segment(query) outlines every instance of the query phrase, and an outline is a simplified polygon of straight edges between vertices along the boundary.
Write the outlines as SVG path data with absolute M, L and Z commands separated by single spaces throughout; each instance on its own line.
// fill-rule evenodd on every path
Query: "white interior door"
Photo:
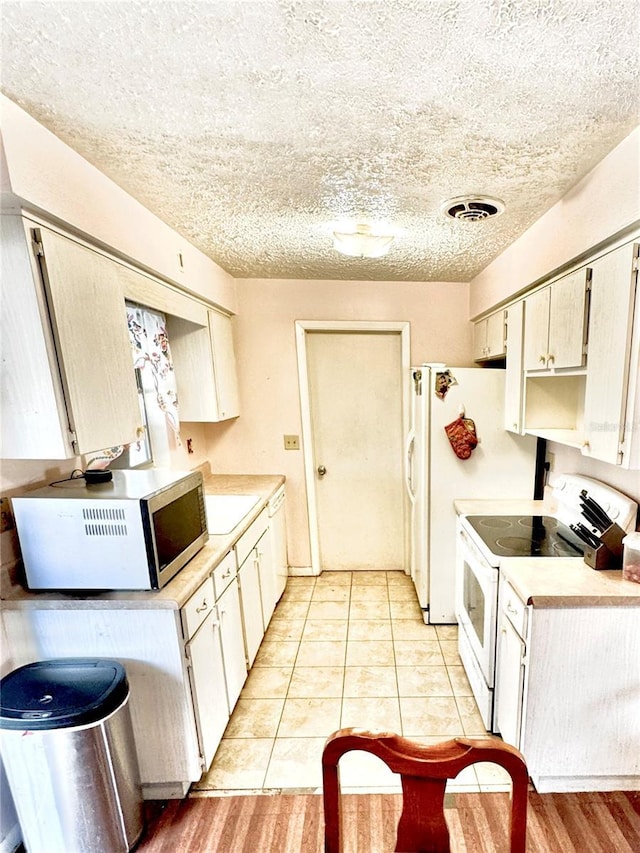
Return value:
M 404 446 L 403 340 L 400 331 L 307 330 L 305 338 L 311 452 L 306 464 L 313 467 L 312 491 L 315 497 L 319 568 L 323 570 L 405 569 L 406 558 L 405 503 L 403 462 Z

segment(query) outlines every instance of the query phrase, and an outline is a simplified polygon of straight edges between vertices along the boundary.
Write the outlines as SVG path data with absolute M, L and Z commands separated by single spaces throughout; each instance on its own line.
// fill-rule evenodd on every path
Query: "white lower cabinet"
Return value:
M 504 612 L 500 616 L 498 632 L 498 648 L 497 653 L 500 661 L 496 682 L 496 692 L 499 697 L 496 707 L 496 719 L 497 727 L 505 742 L 518 747 L 520 742 L 521 717 L 523 701 L 525 644 Z
M 640 680 L 640 606 L 535 606 L 513 597 L 513 588 L 500 576 L 500 612 L 496 671 L 495 720 L 504 740 L 516 746 L 524 754 L 530 775 L 538 792 L 640 790 L 640 737 L 638 687 Z
M 271 541 L 271 531 L 269 527 L 256 545 L 257 552 L 258 568 L 260 579 L 262 613 L 265 630 L 268 626 L 280 596 L 276 587 L 276 575 L 273 551 Z
M 260 572 L 260 560 L 258 545 L 268 528 L 268 512 L 265 508 L 242 535 L 235 545 L 235 550 L 238 569 L 238 577 L 247 669 L 252 666 L 265 633 Z
M 258 558 L 257 551 L 254 547 L 238 570 L 238 575 L 246 665 L 248 669 L 252 666 L 265 632 L 263 621 Z
M 276 604 L 284 593 L 288 579 L 288 559 L 285 508 L 285 489 L 283 485 L 268 502 L 269 522 L 269 542 L 271 547 L 274 576 Z
M 243 638 L 242 620 L 239 595 L 238 581 L 234 574 L 233 579 L 218 600 L 217 607 L 219 616 L 226 688 L 229 714 L 232 713 L 247 677 L 247 670 Z
M 229 719 L 229 709 L 225 687 L 225 673 L 222 647 L 220 622 L 213 611 L 207 617 L 196 633 L 185 646 L 189 677 L 200 744 L 204 761 L 204 770 L 210 766 Z

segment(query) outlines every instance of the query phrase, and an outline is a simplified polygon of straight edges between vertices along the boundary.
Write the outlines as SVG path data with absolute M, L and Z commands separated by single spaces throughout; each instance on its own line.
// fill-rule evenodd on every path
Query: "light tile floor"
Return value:
M 457 650 L 457 626 L 425 626 L 412 583 L 402 572 L 327 572 L 316 578 L 291 578 L 278 605 L 211 767 L 191 791 L 198 797 L 209 791 L 314 790 L 321 789 L 321 752 L 327 736 L 338 728 L 351 726 L 389 730 L 426 743 L 436 742 L 455 736 L 487 736 Z M 365 753 L 350 753 L 341 760 L 341 779 L 343 791 L 400 792 L 400 780 L 377 758 Z M 465 770 L 448 786 L 448 790 L 483 791 L 509 788 L 504 771 L 493 765 L 480 764 Z

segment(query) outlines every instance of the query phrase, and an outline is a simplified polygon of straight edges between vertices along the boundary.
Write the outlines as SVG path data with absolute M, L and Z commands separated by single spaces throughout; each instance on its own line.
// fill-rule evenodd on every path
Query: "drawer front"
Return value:
M 215 602 L 213 583 L 212 578 L 208 577 L 205 581 L 186 603 L 181 610 L 181 615 L 184 635 L 186 640 L 192 637 L 209 614 L 214 610 Z
M 212 575 L 215 595 L 217 601 L 227 587 L 236 576 L 237 571 L 235 554 L 231 550 L 223 559 L 214 570 Z
M 503 579 L 501 592 L 502 610 L 506 615 L 522 639 L 526 639 L 527 620 L 528 610 L 527 606 L 518 596 L 511 585 Z
M 258 541 L 268 528 L 269 521 L 267 508 L 265 508 L 245 532 L 238 540 L 235 546 L 238 569 L 242 565 Z

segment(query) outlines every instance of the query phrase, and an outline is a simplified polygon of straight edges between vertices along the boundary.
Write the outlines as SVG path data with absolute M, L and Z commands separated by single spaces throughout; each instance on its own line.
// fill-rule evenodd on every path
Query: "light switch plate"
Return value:
M 299 435 L 288 435 L 284 434 L 284 446 L 285 450 L 299 450 Z

